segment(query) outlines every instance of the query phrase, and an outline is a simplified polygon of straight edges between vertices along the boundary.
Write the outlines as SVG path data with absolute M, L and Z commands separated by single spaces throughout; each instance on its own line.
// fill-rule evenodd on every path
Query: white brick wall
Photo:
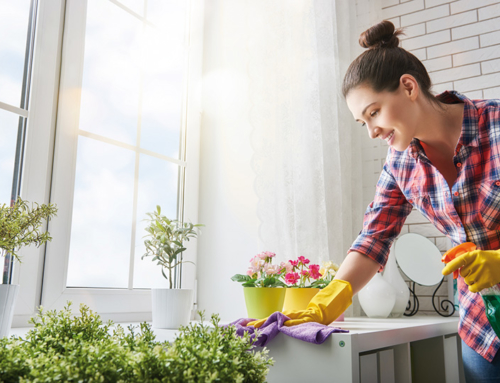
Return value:
M 446 56 L 465 51 L 469 51 L 471 52 L 479 47 L 479 38 L 476 36 L 470 38 L 464 39 L 457 41 L 452 41 L 448 43 L 431 46 L 427 48 L 427 58 L 429 59 Z M 471 62 L 475 62 L 473 59 Z
M 400 25 L 404 27 L 437 19 L 445 17 L 450 15 L 450 10 L 448 4 L 444 4 L 444 5 L 424 10 L 401 16 Z
M 427 31 L 428 33 L 460 26 L 476 22 L 477 20 L 477 10 L 466 12 L 430 21 L 426 23 Z
M 481 47 L 485 47 L 498 44 L 500 40 L 500 31 L 496 31 L 496 32 L 487 33 L 480 36 L 480 45 Z
M 454 14 L 474 9 L 479 9 L 489 5 L 496 4 L 498 3 L 498 0 L 463 0 L 459 1 L 449 1 L 451 13 Z
M 402 47 L 410 51 L 424 63 L 433 81 L 433 92 L 437 94 L 445 90 L 456 90 L 473 99 L 492 98 L 500 98 L 500 0 L 412 0 L 408 1 L 398 0 L 379 0 L 379 20 L 386 19 L 392 21 L 396 26 L 405 28 L 406 36 L 402 36 Z M 363 143 L 363 162 L 366 167 L 364 172 L 363 197 L 364 207 L 372 201 L 376 183 L 385 160 L 387 145 L 381 140 L 371 140 L 366 133 Z M 417 233 L 427 236 L 444 253 L 451 243 L 418 212 L 414 210 L 407 219 L 401 233 Z M 434 287 L 419 288 L 420 313 L 434 314 L 431 298 Z M 438 292 L 439 299 L 447 299 L 447 285 L 445 282 Z M 370 0 L 358 0 L 358 5 L 364 1 L 367 5 Z M 363 24 L 360 33 L 367 28 Z

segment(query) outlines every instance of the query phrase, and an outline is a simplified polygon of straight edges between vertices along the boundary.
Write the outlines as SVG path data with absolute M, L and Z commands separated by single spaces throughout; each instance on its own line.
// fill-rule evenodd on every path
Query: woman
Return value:
M 467 241 L 475 243 L 480 250 L 465 254 L 444 269 L 445 275 L 460 267 L 459 288 L 460 310 L 459 333 L 461 337 L 465 373 L 468 382 L 500 381 L 500 357 L 496 356 L 500 343 L 485 315 L 482 299 L 477 292 L 500 282 L 500 252 L 492 251 L 500 248 L 500 100 L 471 100 L 457 92 L 451 91 L 435 96 L 430 93 L 431 82 L 424 65 L 413 55 L 398 46 L 401 30 L 396 30 L 391 22 L 383 21 L 361 34 L 360 43 L 367 50 L 352 62 L 344 78 L 343 93 L 353 117 L 367 129 L 370 137 L 384 139 L 390 146 L 384 167 L 377 185 L 375 197 L 365 213 L 363 227 L 332 283 L 315 297 L 305 311 L 284 313 L 291 318 L 285 325 L 294 325 L 310 321 L 327 324 L 336 319 L 351 303 L 352 295 L 358 292 L 386 263 L 390 246 L 399 233 L 408 214 L 414 206 L 456 245 Z M 265 320 L 261 320 L 252 324 L 258 328 Z

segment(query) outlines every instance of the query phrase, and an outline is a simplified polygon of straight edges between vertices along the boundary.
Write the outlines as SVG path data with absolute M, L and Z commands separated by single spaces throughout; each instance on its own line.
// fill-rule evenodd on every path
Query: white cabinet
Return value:
M 335 326 L 349 330 L 349 333 L 334 333 L 322 345 L 315 345 L 280 334 L 266 346 L 275 362 L 269 373 L 267 381 L 271 383 L 290 382 L 319 382 L 404 383 L 437 382 L 456 383 L 465 381 L 461 369 L 460 339 L 457 334 L 458 318 L 449 318 L 422 316 L 409 318 L 390 318 L 384 319 L 362 318 L 346 318 L 344 322 L 334 322 Z

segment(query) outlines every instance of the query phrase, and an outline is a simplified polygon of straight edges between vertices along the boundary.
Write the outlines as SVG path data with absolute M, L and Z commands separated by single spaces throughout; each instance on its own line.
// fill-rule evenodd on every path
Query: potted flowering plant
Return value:
M 288 288 L 285 298 L 284 307 L 285 310 L 301 310 L 305 309 L 310 301 L 320 290 L 328 285 L 334 277 L 339 266 L 330 261 L 324 262 L 322 266 L 318 264 L 312 264 L 311 261 L 303 256 L 299 256 L 296 260 L 290 260 L 282 265 L 286 271 L 284 274 L 284 280 Z
M 299 256 L 296 260 L 290 260 L 282 264 L 285 271 L 283 274 L 284 280 L 288 288 L 285 297 L 284 310 L 304 310 L 309 302 L 319 290 L 319 287 L 312 285 L 322 277 L 319 271 L 321 267 L 317 264 L 311 264 L 311 261 L 303 256 Z
M 234 275 L 231 280 L 242 283 L 248 315 L 249 318 L 261 319 L 266 317 L 277 311 L 282 311 L 285 294 L 285 290 L 286 284 L 280 280 L 286 270 L 282 265 L 273 264 L 273 260 L 277 254 L 269 251 L 265 251 L 251 258 L 249 266 L 245 275 L 239 274 Z

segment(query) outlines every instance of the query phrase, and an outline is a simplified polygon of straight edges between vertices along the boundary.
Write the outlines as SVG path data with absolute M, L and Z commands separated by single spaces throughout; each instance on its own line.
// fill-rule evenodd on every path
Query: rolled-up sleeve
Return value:
M 363 228 L 351 247 L 348 252 L 355 251 L 363 254 L 367 256 L 380 264 L 380 271 L 385 266 L 391 244 L 399 234 L 406 218 L 412 210 L 412 206 L 401 191 L 386 162 L 384 166 L 376 186 L 376 191 L 374 199 L 365 212 L 363 222 Z

